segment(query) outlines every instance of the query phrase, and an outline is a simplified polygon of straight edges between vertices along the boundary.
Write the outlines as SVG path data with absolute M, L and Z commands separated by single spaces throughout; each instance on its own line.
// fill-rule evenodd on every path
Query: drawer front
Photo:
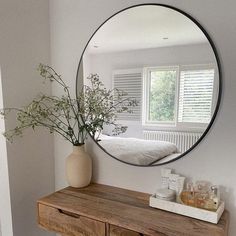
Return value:
M 105 223 L 71 213 L 67 212 L 48 206 L 42 204 L 38 204 L 38 221 L 39 225 L 48 230 L 50 230 L 69 236 L 105 236 Z
M 146 235 L 133 231 L 119 227 L 118 226 L 110 225 L 109 230 L 109 236 L 146 236 Z

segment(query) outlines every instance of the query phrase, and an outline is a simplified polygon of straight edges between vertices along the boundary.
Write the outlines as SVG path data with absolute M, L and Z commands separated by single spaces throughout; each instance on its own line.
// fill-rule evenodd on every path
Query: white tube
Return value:
M 169 188 L 169 175 L 170 175 L 172 171 L 171 169 L 163 168 L 161 170 L 161 188 Z

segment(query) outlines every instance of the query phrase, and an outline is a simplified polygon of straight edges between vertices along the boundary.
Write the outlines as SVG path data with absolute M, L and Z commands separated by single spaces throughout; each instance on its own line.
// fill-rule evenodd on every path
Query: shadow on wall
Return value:
M 224 201 L 226 205 L 225 208 L 229 211 L 230 215 L 230 225 L 232 221 L 233 222 L 236 222 L 236 205 L 231 204 L 234 202 L 234 201 L 236 197 L 234 194 L 234 189 L 232 188 L 227 188 L 223 186 L 220 186 L 220 189 L 221 197 Z M 233 232 L 229 232 L 229 235 L 233 234 Z M 231 228 L 233 227 L 229 227 L 229 230 L 233 229 Z

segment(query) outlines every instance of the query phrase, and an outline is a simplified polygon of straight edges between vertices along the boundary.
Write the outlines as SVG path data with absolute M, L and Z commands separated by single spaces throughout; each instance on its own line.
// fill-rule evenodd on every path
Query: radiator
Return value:
M 144 139 L 149 140 L 156 140 L 172 142 L 173 143 L 178 147 L 179 151 L 184 152 L 189 149 L 192 145 L 196 143 L 199 138 L 201 137 L 202 133 L 196 132 L 188 132 L 162 131 L 153 131 L 145 130 L 143 131 L 144 137 Z

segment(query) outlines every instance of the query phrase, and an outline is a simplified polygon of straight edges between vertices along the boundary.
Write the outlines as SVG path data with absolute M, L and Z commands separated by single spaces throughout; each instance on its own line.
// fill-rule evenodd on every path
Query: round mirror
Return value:
M 87 114 L 84 118 L 85 122 L 92 122 L 99 117 L 99 122 L 94 122 L 96 126 L 96 132 L 88 130 L 96 142 L 104 151 L 117 160 L 130 164 L 140 166 L 149 166 L 165 164 L 182 157 L 193 149 L 201 141 L 208 131 L 214 120 L 218 109 L 221 95 L 221 81 L 219 60 L 213 43 L 208 35 L 201 25 L 189 15 L 175 8 L 163 5 L 151 4 L 144 4 L 131 7 L 123 10 L 114 15 L 102 24 L 92 36 L 87 44 L 80 61 L 77 76 L 77 95 L 84 107 Z M 88 118 L 93 109 L 97 111 Z M 88 97 L 83 100 L 82 96 Z

